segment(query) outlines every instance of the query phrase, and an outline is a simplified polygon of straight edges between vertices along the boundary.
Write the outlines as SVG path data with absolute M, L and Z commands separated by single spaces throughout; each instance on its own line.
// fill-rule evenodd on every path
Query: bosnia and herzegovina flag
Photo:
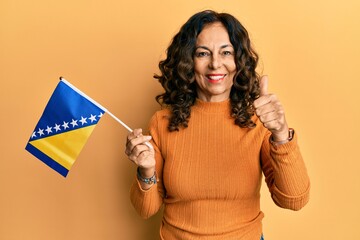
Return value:
M 65 177 L 85 144 L 91 133 L 100 119 L 107 110 L 62 78 L 53 93 L 46 107 L 27 144 L 25 149 L 56 171 Z

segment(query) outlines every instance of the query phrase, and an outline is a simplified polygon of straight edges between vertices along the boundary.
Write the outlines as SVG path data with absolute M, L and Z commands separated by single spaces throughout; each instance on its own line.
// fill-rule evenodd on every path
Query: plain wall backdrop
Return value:
M 158 66 L 172 37 L 192 14 L 201 10 L 210 9 L 235 15 L 248 29 L 255 48 L 260 56 L 259 73 L 269 75 L 269 91 L 277 94 L 284 106 L 289 125 L 297 131 L 302 152 L 311 180 L 311 198 L 309 204 L 299 212 L 280 209 L 271 200 L 267 187 L 263 183 L 261 204 L 264 212 L 264 232 L 266 240 L 343 239 L 354 239 L 358 236 L 360 208 L 359 140 L 360 96 L 359 60 L 360 56 L 360 0 L 287 1 L 197 0 L 168 1 L 162 0 L 143 1 L 87 0 L 65 1 L 25 0 L 0 0 L 0 148 L 0 240 L 48 240 L 76 239 L 99 240 L 129 239 L 133 240 L 158 239 L 161 213 L 148 220 L 142 220 L 135 212 L 129 200 L 129 189 L 135 175 L 135 166 L 125 157 L 124 148 L 127 131 L 109 116 L 105 115 L 97 126 L 66 179 L 23 150 L 61 75 L 103 105 L 132 128 L 146 128 L 150 117 L 160 107 L 153 98 L 163 90 L 152 77 L 158 70 Z

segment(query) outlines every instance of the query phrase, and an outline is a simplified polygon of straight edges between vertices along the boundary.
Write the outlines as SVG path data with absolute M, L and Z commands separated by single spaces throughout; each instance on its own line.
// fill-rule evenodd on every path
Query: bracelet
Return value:
M 293 128 L 289 128 L 289 135 L 288 139 L 280 141 L 275 141 L 273 140 L 273 136 L 271 135 L 269 139 L 270 143 L 274 146 L 276 146 L 284 144 L 290 142 L 293 138 L 295 132 Z
M 137 176 L 138 180 L 139 180 L 145 183 L 150 185 L 151 184 L 156 184 L 157 182 L 156 175 L 156 171 L 154 171 L 154 175 L 152 177 L 148 178 L 144 178 L 141 176 L 139 166 L 137 169 Z

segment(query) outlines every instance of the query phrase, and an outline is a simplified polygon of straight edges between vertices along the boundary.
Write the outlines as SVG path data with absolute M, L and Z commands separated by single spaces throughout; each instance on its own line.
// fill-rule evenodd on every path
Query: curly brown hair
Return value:
M 155 74 L 154 78 L 160 82 L 165 92 L 155 97 L 160 105 L 169 107 L 172 113 L 168 127 L 170 131 L 178 131 L 180 126 L 187 128 L 191 113 L 191 106 L 193 106 L 197 97 L 196 85 L 194 71 L 194 57 L 197 37 L 203 29 L 205 25 L 220 21 L 228 31 L 230 41 L 234 48 L 235 52 L 236 73 L 233 80 L 233 85 L 230 92 L 230 99 L 232 110 L 231 116 L 235 119 L 235 124 L 241 127 L 253 128 L 257 125 L 250 119 L 254 114 L 253 101 L 259 97 L 259 76 L 255 71 L 258 61 L 258 55 L 252 47 L 247 30 L 243 26 L 236 18 L 227 13 L 218 13 L 211 10 L 207 10 L 195 14 L 182 26 L 180 30 L 173 38 L 167 50 L 167 55 L 166 59 L 159 62 L 160 75 Z

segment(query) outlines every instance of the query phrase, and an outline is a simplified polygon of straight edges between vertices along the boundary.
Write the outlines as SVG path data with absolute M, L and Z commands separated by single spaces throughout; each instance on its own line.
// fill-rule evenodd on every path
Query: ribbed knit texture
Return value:
M 170 111 L 165 109 L 155 113 L 150 122 L 149 128 L 156 154 L 156 169 L 159 182 L 147 191 L 142 190 L 136 179 L 131 189 L 131 200 L 135 208 L 143 218 L 147 218 L 156 213 L 164 203 L 164 214 L 159 237 L 166 240 L 189 240 L 193 239 L 220 240 L 244 239 L 249 240 L 259 240 L 262 232 L 261 220 L 264 216 L 260 209 L 260 189 L 263 172 L 274 202 L 280 207 L 298 210 L 306 204 L 309 198 L 309 180 L 306 169 L 297 144 L 296 134 L 292 141 L 277 147 L 272 146 L 269 142 L 270 133 L 254 115 L 253 119 L 257 125 L 254 129 L 241 128 L 234 124 L 234 119 L 230 117 L 230 101 L 211 103 L 198 100 L 192 108 L 189 127 L 172 133 L 167 130 Z

